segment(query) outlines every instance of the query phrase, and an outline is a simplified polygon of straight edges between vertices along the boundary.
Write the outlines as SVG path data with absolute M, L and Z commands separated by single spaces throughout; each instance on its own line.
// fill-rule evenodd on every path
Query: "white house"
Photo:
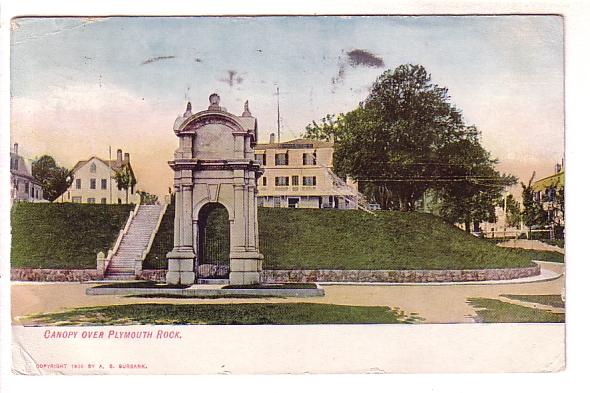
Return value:
M 18 144 L 14 143 L 13 149 L 10 153 L 11 197 L 11 204 L 16 201 L 41 202 L 47 202 L 43 197 L 43 191 L 41 186 L 32 176 L 31 172 L 26 163 L 23 157 L 18 154 Z
M 131 186 L 128 190 L 118 188 L 115 178 L 118 172 L 127 170 L 134 179 L 135 177 L 130 162 L 129 152 L 123 155 L 122 149 L 117 149 L 117 160 L 104 160 L 95 156 L 87 160 L 80 161 L 73 167 L 73 180 L 71 185 L 68 190 L 57 199 L 56 202 L 91 203 L 111 204 L 130 203 L 135 203 L 138 196 L 136 192 L 137 188 L 137 184 Z
M 360 195 L 356 184 L 349 179 L 345 180 L 339 178 L 332 171 L 332 159 L 335 145 L 331 142 L 306 139 L 297 139 L 282 143 L 275 141 L 275 135 L 271 134 L 269 144 L 258 144 L 254 147 L 255 151 L 255 159 L 264 168 L 264 174 L 258 180 L 258 190 L 257 205 L 264 207 L 321 208 L 354 209 L 358 208 Z

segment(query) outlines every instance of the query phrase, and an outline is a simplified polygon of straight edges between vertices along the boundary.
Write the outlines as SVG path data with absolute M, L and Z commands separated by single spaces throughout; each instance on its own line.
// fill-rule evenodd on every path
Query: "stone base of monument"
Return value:
M 254 297 L 258 296 L 294 297 L 319 297 L 324 296 L 324 289 L 318 285 L 310 287 L 289 287 L 289 285 L 263 285 L 258 288 L 254 285 L 246 288 L 225 288 L 220 285 L 216 286 L 212 285 L 195 285 L 185 288 L 166 288 L 165 285 L 161 288 L 105 287 L 107 286 L 100 286 L 86 289 L 86 295 L 113 295 L 122 296 L 177 297 L 181 298 L 202 297 L 226 297 L 230 298 L 234 295 L 236 298 L 249 296 Z
M 233 253 L 230 254 L 230 266 L 229 281 L 231 285 L 242 285 L 257 284 L 261 282 L 261 276 L 263 259 L 262 254 L 255 252 L 245 252 Z
M 189 285 L 195 282 L 194 262 L 195 254 L 190 250 L 177 249 L 170 252 L 166 255 L 168 262 L 168 270 L 166 274 L 166 282 L 169 284 Z

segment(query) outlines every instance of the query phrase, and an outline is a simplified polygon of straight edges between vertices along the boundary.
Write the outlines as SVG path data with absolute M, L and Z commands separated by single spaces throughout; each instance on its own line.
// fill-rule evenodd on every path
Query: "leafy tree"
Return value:
M 355 109 L 350 112 L 336 116 L 328 115 L 318 123 L 314 122 L 307 127 L 304 137 L 335 141 L 334 162 L 335 172 L 340 175 L 349 175 L 359 183 L 359 189 L 372 200 L 379 203 L 383 209 L 413 210 L 427 190 L 435 190 L 443 199 L 442 216 L 453 222 L 474 222 L 493 218 L 494 206 L 497 202 L 504 187 L 517 181 L 514 177 L 501 175 L 493 168 L 496 163 L 479 143 L 479 133 L 475 126 L 465 126 L 461 113 L 450 101 L 447 89 L 432 83 L 430 76 L 421 65 L 402 65 L 393 70 L 387 70 L 376 80 L 368 97 Z
M 458 165 L 458 160 L 463 160 L 464 165 L 449 166 L 448 181 L 441 186 L 442 203 L 441 216 L 451 222 L 460 222 L 465 224 L 465 229 L 469 231 L 472 223 L 476 228 L 480 222 L 496 222 L 495 208 L 500 203 L 504 187 L 517 183 L 513 176 L 500 174 L 495 168 L 497 161 L 491 158 L 489 153 L 476 141 L 467 139 L 452 143 L 446 148 L 452 151 L 446 155 L 453 158 L 453 163 Z
M 120 190 L 124 189 L 126 192 L 126 203 L 128 203 L 129 189 L 133 194 L 133 189 L 137 182 L 133 172 L 131 168 L 128 164 L 126 164 L 118 171 L 117 171 L 113 177 L 117 184 L 117 188 Z
M 44 198 L 52 202 L 65 192 L 70 186 L 73 180 L 72 172 L 66 168 L 58 166 L 54 158 L 48 155 L 43 155 L 32 163 L 32 175 L 42 186 Z
M 523 207 L 522 217 L 525 225 L 529 227 L 536 226 L 541 226 L 546 224 L 547 218 L 540 201 L 535 198 L 535 193 L 532 186 L 533 180 L 535 176 L 535 172 L 534 171 L 527 185 L 521 182 L 522 191 Z
M 517 227 L 520 225 L 522 217 L 520 203 L 513 197 L 514 196 L 510 194 L 506 196 L 505 207 L 506 205 L 506 221 L 508 226 L 513 227 Z
M 158 196 L 144 191 L 138 190 L 137 193 L 139 194 L 140 198 L 140 202 L 141 204 L 150 205 L 155 205 L 158 201 Z

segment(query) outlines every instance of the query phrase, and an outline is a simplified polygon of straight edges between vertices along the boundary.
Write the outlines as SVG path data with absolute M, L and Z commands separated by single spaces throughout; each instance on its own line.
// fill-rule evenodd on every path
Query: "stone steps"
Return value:
M 135 260 L 141 256 L 146 248 L 160 216 L 161 210 L 165 206 L 153 205 L 141 205 L 131 223 L 126 234 L 122 238 L 117 252 L 113 257 L 105 273 L 106 278 L 118 277 L 122 275 L 128 277 L 134 278 L 134 271 Z

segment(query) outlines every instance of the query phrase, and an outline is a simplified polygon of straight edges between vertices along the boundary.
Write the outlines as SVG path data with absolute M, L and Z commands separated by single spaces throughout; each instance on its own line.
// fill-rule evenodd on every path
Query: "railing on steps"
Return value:
M 111 262 L 113 257 L 117 252 L 119 248 L 124 235 L 127 234 L 130 226 L 139 209 L 140 203 L 136 203 L 135 207 L 130 213 L 124 228 L 120 231 L 113 248 L 108 250 L 106 259 L 103 252 L 99 252 L 97 255 L 97 269 L 99 276 L 103 277 L 108 267 Z

